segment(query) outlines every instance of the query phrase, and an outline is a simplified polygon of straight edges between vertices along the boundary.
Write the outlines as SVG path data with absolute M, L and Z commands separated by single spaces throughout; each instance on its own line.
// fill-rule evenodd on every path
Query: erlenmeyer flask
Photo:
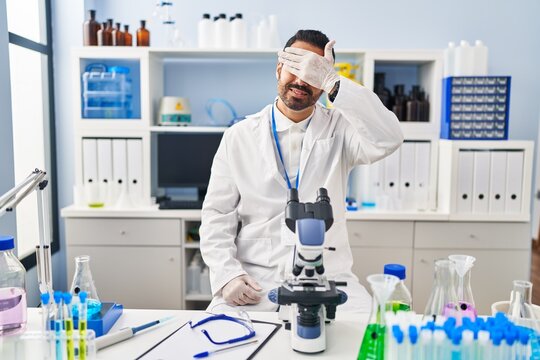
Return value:
M 508 316 L 515 319 L 526 319 L 537 320 L 532 307 L 531 297 L 532 295 L 532 283 L 528 281 L 518 280 L 513 280 L 513 289 L 511 293 L 510 305 L 509 306 Z
M 363 339 L 358 356 L 358 360 L 384 360 L 385 336 L 386 329 L 385 324 L 385 314 L 386 304 L 390 296 L 401 279 L 393 275 L 385 274 L 375 274 L 367 277 L 369 283 L 373 293 L 372 308 L 369 322 L 365 331 Z
M 75 257 L 76 267 L 75 272 L 70 291 L 74 295 L 78 295 L 79 292 L 84 291 L 87 293 L 87 314 L 88 318 L 91 318 L 101 310 L 101 304 L 94 283 L 90 268 L 90 256 L 85 255 Z M 76 305 L 74 308 L 74 316 L 77 316 Z
M 448 258 L 454 263 L 457 276 L 456 292 L 462 316 L 475 320 L 477 316 L 477 309 L 476 309 L 470 282 L 471 276 L 471 270 L 477 258 L 467 255 L 450 255 Z
M 424 312 L 425 316 L 434 318 L 441 315 L 448 317 L 452 316 L 457 317 L 458 315 L 458 300 L 455 291 L 455 274 L 454 263 L 448 259 L 439 259 L 435 261 L 435 266 L 434 281 L 432 291 Z

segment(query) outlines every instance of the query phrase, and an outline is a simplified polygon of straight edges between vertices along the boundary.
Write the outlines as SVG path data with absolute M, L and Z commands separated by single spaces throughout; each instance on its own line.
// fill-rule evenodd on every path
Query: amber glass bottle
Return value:
M 83 46 L 98 46 L 97 33 L 100 28 L 100 25 L 95 19 L 96 10 L 89 10 L 89 19 L 84 22 L 83 27 Z
M 116 23 L 116 28 L 113 29 L 112 34 L 112 38 L 113 46 L 124 46 L 125 36 L 123 32 L 121 30 L 121 25 L 120 23 Z
M 132 46 L 133 42 L 132 40 L 132 36 L 129 32 L 129 25 L 124 25 L 124 45 L 127 46 Z
M 141 26 L 137 31 L 136 35 L 137 39 L 137 46 L 150 46 L 150 32 L 145 28 L 146 22 L 145 20 L 141 20 Z
M 105 21 L 101 26 L 99 30 L 97 32 L 97 42 L 98 46 L 104 46 L 104 41 L 105 31 L 107 24 Z
M 105 28 L 103 32 L 103 46 L 112 46 L 113 42 L 112 41 L 113 21 L 113 19 L 107 19 L 106 27 Z

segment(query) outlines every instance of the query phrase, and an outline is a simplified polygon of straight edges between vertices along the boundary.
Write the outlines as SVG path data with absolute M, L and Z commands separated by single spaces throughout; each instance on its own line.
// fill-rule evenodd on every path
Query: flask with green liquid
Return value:
M 367 277 L 369 283 L 373 293 L 372 308 L 369 322 L 365 331 L 363 339 L 358 356 L 358 360 L 384 360 L 385 336 L 385 321 L 384 316 L 386 303 L 400 280 L 399 278 L 393 275 L 383 274 L 374 274 Z
M 410 291 L 407 288 L 404 282 L 406 278 L 406 267 L 400 264 L 385 264 L 384 267 L 384 274 L 394 275 L 400 279 L 399 283 L 396 286 L 394 291 L 391 295 L 387 303 L 386 308 L 387 311 L 391 310 L 395 313 L 398 311 L 410 311 L 412 308 L 412 299 Z

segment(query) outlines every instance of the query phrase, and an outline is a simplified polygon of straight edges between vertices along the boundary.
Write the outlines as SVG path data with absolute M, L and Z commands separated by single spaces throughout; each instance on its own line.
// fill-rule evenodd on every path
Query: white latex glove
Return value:
M 261 298 L 259 292 L 263 290 L 258 283 L 253 278 L 248 275 L 242 275 L 235 278 L 228 282 L 222 289 L 222 296 L 227 303 L 233 305 L 237 305 L 256 304 L 260 302 Z
M 321 89 L 329 94 L 338 80 L 339 82 L 339 76 L 334 69 L 332 51 L 335 41 L 333 40 L 327 43 L 324 50 L 324 57 L 310 51 L 304 49 L 292 47 L 288 47 L 283 51 L 278 51 L 279 62 L 283 63 L 283 69 L 289 72 L 310 85 L 316 88 Z

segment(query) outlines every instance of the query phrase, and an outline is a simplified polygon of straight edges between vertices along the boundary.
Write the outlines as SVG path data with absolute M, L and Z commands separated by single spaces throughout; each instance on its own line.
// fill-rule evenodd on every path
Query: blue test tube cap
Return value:
M 481 330 L 485 330 L 486 322 L 483 318 L 479 317 L 477 317 L 475 323 L 476 326 Z
M 41 302 L 42 304 L 47 305 L 49 304 L 50 298 L 50 294 L 48 293 L 42 293 L 40 296 Z
M 454 329 L 453 330 L 451 336 L 452 343 L 455 345 L 460 345 L 462 338 L 462 331 L 460 328 L 456 328 Z
M 505 331 L 505 337 L 506 343 L 510 346 L 512 346 L 514 343 L 519 337 L 519 335 L 517 331 L 514 326 L 514 328 L 510 328 Z
M 59 304 L 61 302 L 62 298 L 62 292 L 58 291 L 55 291 L 54 294 L 54 300 L 56 304 Z
M 417 343 L 418 337 L 418 329 L 416 326 L 412 325 L 410 325 L 409 328 L 409 337 L 411 344 L 415 345 Z
M 68 292 L 67 292 L 63 294 L 63 297 L 65 304 L 69 305 L 71 303 L 72 299 L 72 294 Z
M 491 332 L 491 338 L 494 346 L 500 346 L 501 343 L 503 338 L 503 333 L 499 330 L 495 330 Z
M 530 337 L 530 331 L 527 329 L 523 327 L 522 326 L 519 330 L 518 328 L 519 334 L 519 340 L 522 345 L 527 345 L 529 341 Z
M 467 317 L 464 317 L 462 320 L 463 327 L 465 327 L 467 329 L 472 329 L 473 325 L 473 323 L 471 319 Z
M 81 291 L 78 295 L 81 303 L 85 303 L 87 299 L 87 292 Z
M 404 339 L 404 335 L 399 326 L 400 325 L 394 325 L 392 328 L 392 332 L 394 337 L 398 343 L 398 344 L 402 344 Z

